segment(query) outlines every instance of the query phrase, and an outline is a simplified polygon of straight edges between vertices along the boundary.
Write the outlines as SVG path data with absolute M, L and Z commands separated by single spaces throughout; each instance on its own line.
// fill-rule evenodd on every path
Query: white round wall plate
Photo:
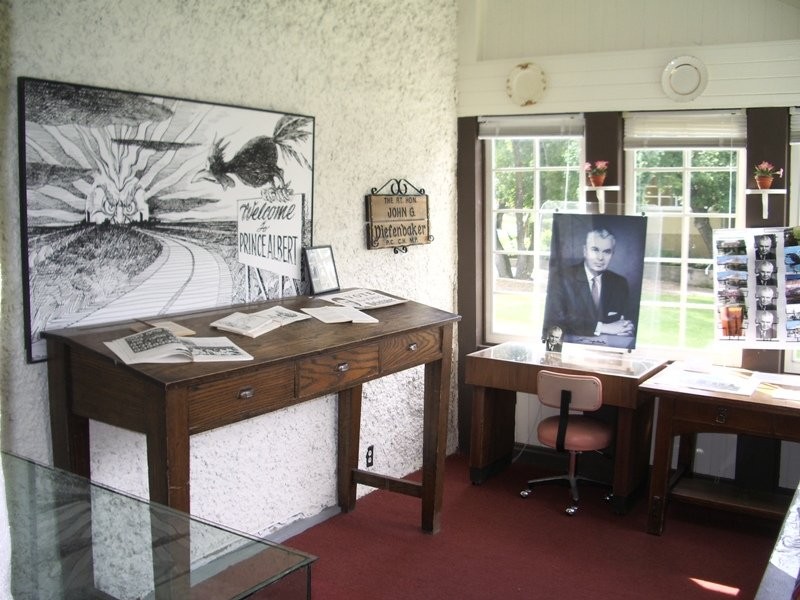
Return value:
M 529 106 L 534 104 L 540 100 L 546 88 L 546 78 L 544 73 L 540 67 L 534 63 L 524 63 L 516 66 L 512 69 L 508 76 L 506 84 L 506 92 L 511 101 L 520 106 Z
M 661 82 L 662 89 L 666 96 L 678 102 L 686 102 L 694 99 L 703 93 L 708 82 L 708 75 L 706 67 L 700 59 L 689 55 L 676 57 L 667 64 L 662 73 Z

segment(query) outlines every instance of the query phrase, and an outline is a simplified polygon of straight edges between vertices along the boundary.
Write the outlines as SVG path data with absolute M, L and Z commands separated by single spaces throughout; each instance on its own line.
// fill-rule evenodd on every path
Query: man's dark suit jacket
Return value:
M 583 263 L 578 264 L 551 273 L 546 304 L 545 329 L 549 331 L 550 327 L 557 325 L 561 327 L 565 334 L 582 335 L 593 335 L 598 322 L 609 323 L 614 322 L 623 317 L 633 319 L 634 315 L 630 307 L 629 287 L 626 278 L 616 273 L 606 270 L 601 276 L 601 308 L 597 311 L 592 298 Z

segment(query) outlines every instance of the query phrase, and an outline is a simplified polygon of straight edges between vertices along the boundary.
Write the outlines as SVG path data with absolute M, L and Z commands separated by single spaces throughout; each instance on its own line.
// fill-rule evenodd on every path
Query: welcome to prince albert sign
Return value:
M 238 259 L 240 263 L 295 279 L 301 279 L 301 258 L 303 215 L 302 204 L 303 194 L 280 193 L 273 190 L 256 198 L 238 201 Z

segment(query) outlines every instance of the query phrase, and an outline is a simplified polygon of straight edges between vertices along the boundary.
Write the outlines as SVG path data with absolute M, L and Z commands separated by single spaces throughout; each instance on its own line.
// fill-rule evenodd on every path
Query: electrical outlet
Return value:
M 366 467 L 368 468 L 373 466 L 374 462 L 374 447 L 373 445 L 369 445 L 367 449 L 366 456 Z

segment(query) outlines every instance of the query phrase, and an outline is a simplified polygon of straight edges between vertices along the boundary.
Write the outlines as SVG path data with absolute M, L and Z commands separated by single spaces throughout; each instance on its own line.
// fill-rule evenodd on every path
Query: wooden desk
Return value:
M 545 368 L 560 372 L 596 375 L 603 384 L 604 404 L 617 407 L 617 424 L 613 486 L 613 505 L 615 512 L 623 513 L 627 511 L 632 493 L 645 479 L 649 462 L 653 407 L 651 399 L 639 394 L 639 384 L 664 366 L 664 362 L 594 351 L 578 351 L 573 355 L 548 353 L 539 345 L 508 342 L 469 354 L 466 358 L 466 383 L 474 386 L 470 456 L 470 476 L 473 483 L 481 483 L 491 474 L 509 463 L 513 452 L 516 392 L 536 394 L 537 371 Z
M 761 384 L 754 392 L 746 394 L 731 393 L 723 390 L 723 385 L 737 380 L 736 373 L 742 370 L 715 370 L 706 375 L 690 370 L 682 361 L 673 364 L 640 386 L 643 393 L 659 398 L 659 404 L 649 498 L 647 532 L 658 535 L 663 532 L 668 494 L 692 502 L 766 517 L 783 518 L 789 501 L 774 495 L 740 489 L 729 484 L 705 482 L 701 479 L 688 479 L 678 482 L 682 474 L 691 472 L 696 434 L 702 432 L 744 434 L 800 442 L 800 376 L 773 376 L 756 372 L 755 377 L 797 379 L 797 395 L 795 400 L 776 398 L 774 388 Z M 671 481 L 670 476 L 675 436 L 680 436 L 678 467 Z M 720 389 L 704 389 L 696 386 L 704 385 L 703 380 L 720 383 Z
M 338 393 L 338 445 L 337 486 L 338 502 L 343 511 L 354 510 L 358 483 L 422 498 L 422 530 L 433 533 L 439 530 L 450 389 L 453 327 L 460 316 L 411 301 L 370 311 L 381 322 L 369 324 L 323 324 L 314 319 L 293 323 L 254 339 L 232 334 L 228 336 L 254 357 L 254 361 L 181 364 L 122 365 L 102 342 L 131 334 L 130 323 L 45 332 L 49 357 L 48 369 L 54 465 L 89 478 L 89 418 L 146 434 L 150 499 L 190 513 L 189 468 L 189 436 L 328 394 Z M 425 373 L 422 483 L 389 477 L 358 469 L 362 383 L 424 363 Z M 251 312 L 277 303 L 295 310 L 328 304 L 305 296 L 278 301 L 174 315 L 168 318 L 195 331 L 199 337 L 225 335 L 207 324 L 236 310 Z

